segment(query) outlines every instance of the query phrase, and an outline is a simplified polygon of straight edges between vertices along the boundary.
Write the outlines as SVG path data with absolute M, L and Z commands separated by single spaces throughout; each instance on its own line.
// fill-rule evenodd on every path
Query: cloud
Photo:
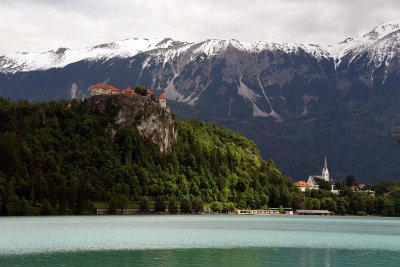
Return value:
M 43 51 L 63 47 L 77 48 L 134 37 L 169 37 L 184 41 L 194 41 L 212 38 L 232 38 L 247 42 L 262 41 L 320 43 L 336 43 L 350 36 L 359 35 L 388 20 L 399 19 L 400 1 L 394 0 L 262 0 L 144 0 L 66 0 L 62 1 L 46 0 L 2 0 L 0 11 L 2 15 L 0 19 L 0 54 L 22 51 Z

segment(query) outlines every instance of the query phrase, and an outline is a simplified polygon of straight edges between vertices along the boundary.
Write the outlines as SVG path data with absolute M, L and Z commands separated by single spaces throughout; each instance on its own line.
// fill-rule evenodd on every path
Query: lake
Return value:
M 64 216 L 42 217 L 0 217 L 0 266 L 164 266 L 351 266 L 400 266 L 400 220 L 396 218 L 364 217 L 335 217 L 283 216 L 258 216 L 208 215 L 169 216 Z

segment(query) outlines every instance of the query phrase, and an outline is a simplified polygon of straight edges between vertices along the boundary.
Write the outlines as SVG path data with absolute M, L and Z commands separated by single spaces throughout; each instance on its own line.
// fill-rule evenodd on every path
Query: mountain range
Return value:
M 335 45 L 266 42 L 244 43 L 233 39 L 225 40 L 214 39 L 197 42 L 183 42 L 170 39 L 129 39 L 76 50 L 64 48 L 38 53 L 17 53 L 0 56 L 0 97 L 38 101 L 88 97 L 91 84 L 102 82 L 124 88 L 128 86 L 143 85 L 159 93 L 164 90 L 173 112 L 180 118 L 196 118 L 221 124 L 254 139 L 265 158 L 271 158 L 284 173 L 295 180 L 306 179 L 309 174 L 317 174 L 321 171 L 324 155 L 328 158 L 328 166 L 333 178 L 341 179 L 351 173 L 363 182 L 378 179 L 400 179 L 400 149 L 390 138 L 392 128 L 400 123 L 400 21 L 389 21 L 358 37 L 349 38 Z

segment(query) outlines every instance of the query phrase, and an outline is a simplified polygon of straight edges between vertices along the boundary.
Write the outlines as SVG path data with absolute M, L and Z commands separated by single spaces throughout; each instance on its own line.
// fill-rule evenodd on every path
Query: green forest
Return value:
M 295 209 L 327 209 L 336 214 L 379 214 L 389 216 L 400 216 L 400 189 L 397 183 L 375 183 L 371 188 L 377 191 L 376 197 L 362 195 L 351 191 L 349 185 L 343 181 L 340 195 L 336 195 L 326 190 L 313 190 L 302 193 L 293 185 L 292 180 L 286 177 L 277 169 L 272 161 L 262 159 L 254 143 L 244 137 L 222 127 L 197 121 L 177 121 L 178 136 L 173 145 L 172 153 L 163 155 L 157 146 L 144 139 L 134 127 L 126 128 L 117 126 L 114 120 L 117 110 L 111 109 L 101 113 L 94 110 L 84 101 L 60 101 L 34 104 L 23 101 L 14 102 L 0 98 L 0 215 L 44 215 L 93 214 L 97 207 L 109 208 L 111 212 L 117 209 L 136 207 L 143 213 L 169 211 L 173 213 L 202 212 L 206 207 L 215 212 L 229 212 L 237 208 L 291 207 Z M 109 131 L 111 126 L 116 132 Z

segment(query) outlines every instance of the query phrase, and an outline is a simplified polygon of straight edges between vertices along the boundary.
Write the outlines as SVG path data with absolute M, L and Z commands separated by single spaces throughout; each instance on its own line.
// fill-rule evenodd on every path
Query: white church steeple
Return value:
M 327 165 L 326 155 L 325 157 L 324 166 L 322 170 L 322 179 L 329 182 L 329 173 Z

